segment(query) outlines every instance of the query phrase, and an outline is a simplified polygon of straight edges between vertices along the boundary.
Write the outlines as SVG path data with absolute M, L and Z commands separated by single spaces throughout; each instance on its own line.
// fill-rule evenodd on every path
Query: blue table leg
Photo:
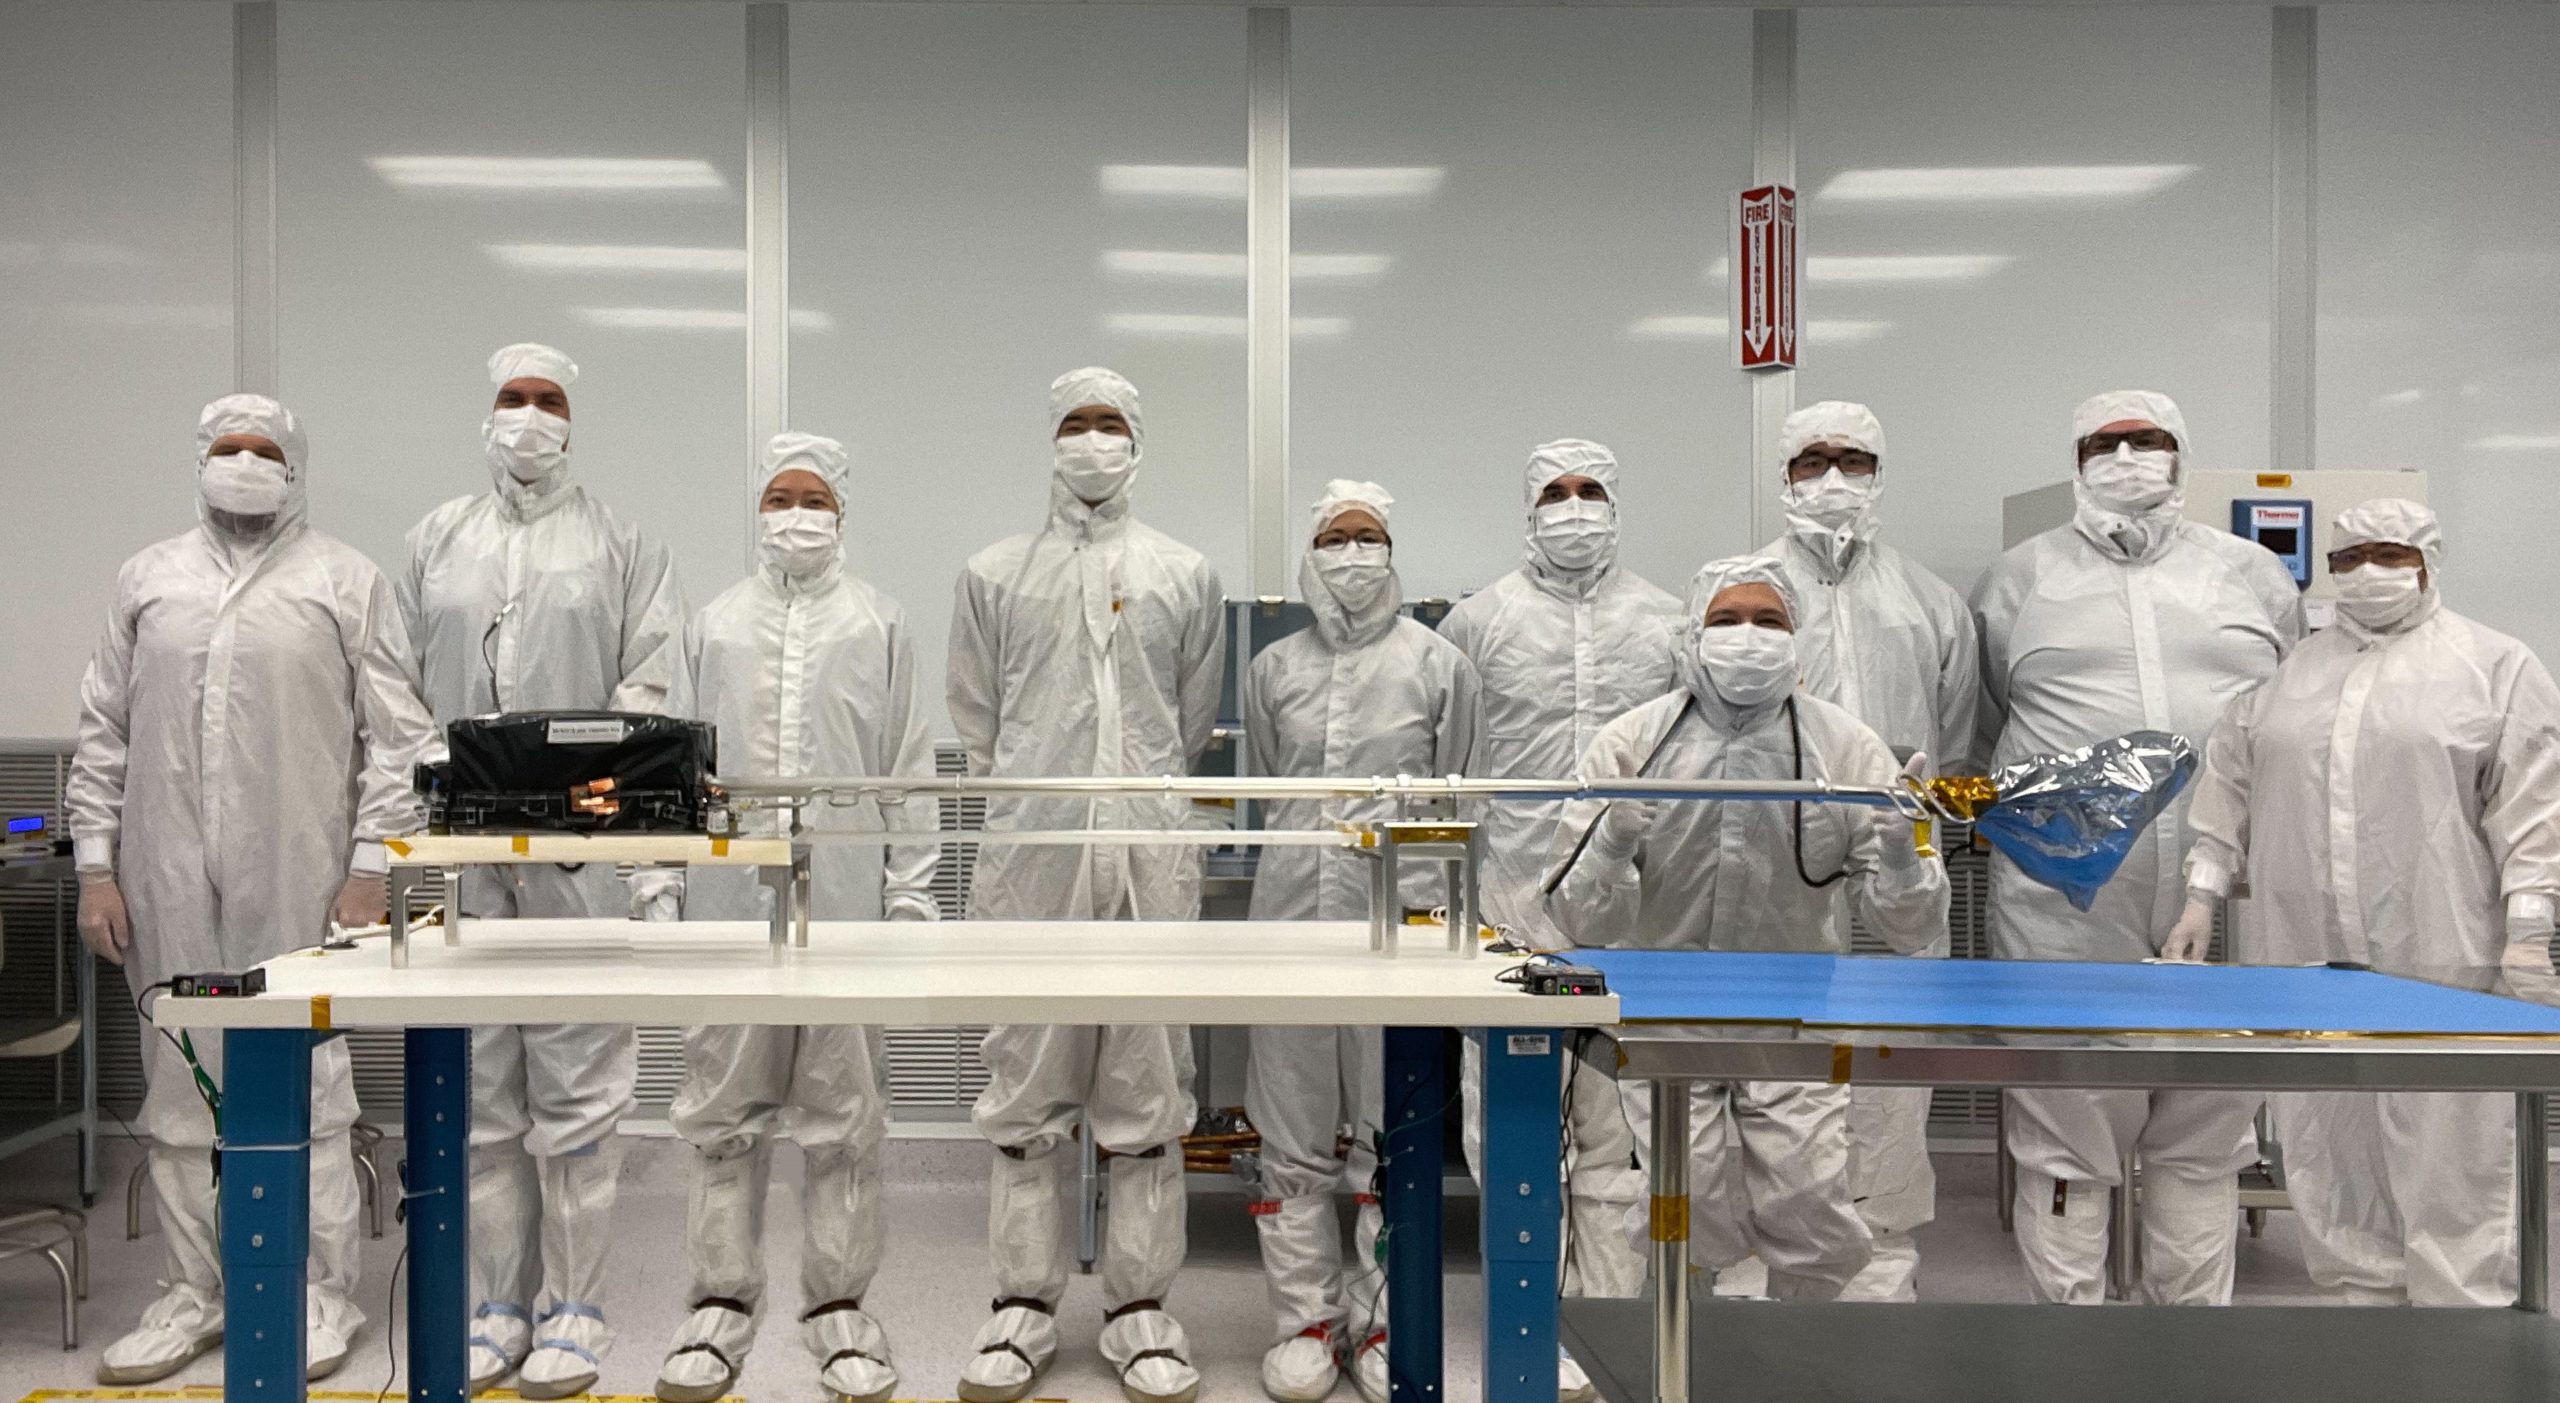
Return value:
M 1552 1030 L 1490 1029 L 1484 1034 L 1482 1251 L 1486 1293 L 1483 1374 L 1486 1403 L 1554 1403 L 1558 1385 L 1557 1305 L 1563 1208 L 1560 1178 L 1562 1063 L 1568 1034 Z
M 1443 1028 L 1385 1028 L 1383 1058 L 1385 1075 L 1382 1227 L 1387 1253 L 1388 1368 L 1391 1403 L 1443 1403 L 1443 1150 L 1450 1097 Z
M 220 1239 L 226 1304 L 224 1398 L 230 1403 L 304 1403 L 306 1351 L 305 1325 L 310 1183 L 310 1065 L 314 1034 L 307 1029 L 233 1029 L 224 1034 L 220 1155 Z
M 404 1091 L 404 1159 L 401 1178 L 406 1211 L 409 1399 L 414 1403 L 466 1403 L 468 1358 L 468 1234 L 469 1030 L 465 1028 L 409 1028 L 405 1034 Z

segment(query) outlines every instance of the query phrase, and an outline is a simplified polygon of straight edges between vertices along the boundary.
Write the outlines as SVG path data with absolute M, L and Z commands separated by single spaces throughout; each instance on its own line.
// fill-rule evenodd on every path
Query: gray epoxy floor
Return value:
M 890 1333 L 902 1370 L 902 1397 L 948 1398 L 990 1294 L 985 1245 L 985 1147 L 974 1141 L 901 1141 L 889 1147 L 893 1208 L 889 1261 L 868 1302 Z M 83 1309 L 81 1349 L 60 1349 L 50 1271 L 30 1260 L 0 1263 L 0 1403 L 39 1389 L 90 1388 L 98 1350 L 132 1324 L 155 1293 L 162 1246 L 146 1205 L 144 1237 L 130 1244 L 123 1238 L 122 1185 L 137 1152 L 112 1138 L 91 1234 L 93 1297 Z M 683 1218 L 688 1150 L 673 1139 L 634 1137 L 626 1163 L 608 1308 L 618 1335 L 603 1372 L 602 1393 L 646 1394 L 667 1339 L 684 1314 Z M 1270 1318 L 1251 1224 L 1239 1195 L 1195 1195 L 1188 1264 L 1171 1305 L 1191 1335 L 1209 1403 L 1260 1400 L 1258 1359 L 1269 1342 Z M 1994 1213 L 1992 1159 L 1985 1154 L 1942 1155 L 1939 1218 L 1921 1231 L 1924 1296 L 1951 1301 L 2024 1301 L 2027 1290 Z M 818 1403 L 814 1371 L 788 1315 L 797 1293 L 796 1167 L 785 1150 L 768 1223 L 771 1310 L 738 1391 L 753 1399 Z M 1079 1278 L 1060 1313 L 1064 1348 L 1042 1396 L 1105 1403 L 1119 1392 L 1094 1350 L 1100 1304 L 1097 1282 Z M 1454 1270 L 1447 1296 L 1450 1397 L 1474 1399 L 1479 1290 L 1472 1268 L 1473 1204 L 1453 1200 L 1448 1224 Z M 395 1380 L 384 1306 L 398 1249 L 396 1225 L 383 1241 L 366 1243 L 365 1308 L 371 1319 L 347 1368 L 323 1387 L 369 1393 Z M 2248 1301 L 2314 1303 L 2288 1215 L 2278 1213 L 2261 1239 L 2242 1241 L 2238 1291 Z M 0 1199 L 65 1198 L 73 1176 L 67 1140 L 0 1164 Z M 160 1387 L 220 1384 L 218 1352 Z

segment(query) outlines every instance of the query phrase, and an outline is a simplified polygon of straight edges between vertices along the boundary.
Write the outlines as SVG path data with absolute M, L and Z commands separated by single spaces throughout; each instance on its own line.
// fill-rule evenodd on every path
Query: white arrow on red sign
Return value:
M 1736 281 L 1741 366 L 1746 369 L 1791 367 L 1795 364 L 1799 322 L 1796 281 L 1797 255 L 1796 194 L 1790 187 L 1770 184 L 1743 191 L 1738 202 Z

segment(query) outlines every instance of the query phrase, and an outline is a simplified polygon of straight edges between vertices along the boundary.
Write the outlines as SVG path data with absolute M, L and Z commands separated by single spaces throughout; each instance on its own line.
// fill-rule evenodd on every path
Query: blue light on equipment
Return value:
M 18 835 L 43 832 L 48 826 L 47 817 L 40 815 L 8 818 L 7 831 L 12 835 Z

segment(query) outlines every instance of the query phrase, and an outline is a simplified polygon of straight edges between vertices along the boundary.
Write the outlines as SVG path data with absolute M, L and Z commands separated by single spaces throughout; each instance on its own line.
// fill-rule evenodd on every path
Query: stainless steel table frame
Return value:
M 1647 1081 L 1653 1116 L 1647 1162 L 1652 1194 L 1653 1394 L 1656 1403 L 1690 1403 L 1692 1303 L 1687 1261 L 1688 1109 L 1692 1082 L 1762 1080 L 1901 1087 L 2064 1088 L 2513 1092 L 2517 1100 L 2519 1312 L 2548 1311 L 2548 1089 L 2560 1085 L 2560 1044 L 2376 1038 L 2287 1045 L 2261 1040 L 2159 1037 L 2063 1046 L 2044 1036 L 2003 1041 L 1989 1035 L 1913 1034 L 1903 1041 L 1854 1042 L 1809 1034 L 1788 1041 L 1691 1027 L 1632 1025 L 1620 1030 L 1621 1078 Z

